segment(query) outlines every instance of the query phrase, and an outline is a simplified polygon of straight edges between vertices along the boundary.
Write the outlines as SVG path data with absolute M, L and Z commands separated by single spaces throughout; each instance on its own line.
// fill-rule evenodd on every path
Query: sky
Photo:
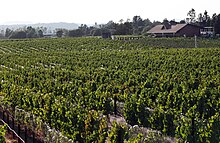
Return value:
M 184 0 L 180 1 L 176 0 L 107 0 L 109 1 L 103 0 L 0 0 L 0 24 L 25 24 L 42 23 L 59 22 L 63 22 L 83 24 L 93 24 L 96 22 L 99 24 L 104 24 L 111 20 L 118 23 L 121 18 L 125 21 L 128 19 L 132 20 L 133 16 L 141 16 L 142 19 L 146 19 L 148 18 L 152 21 L 156 20 L 161 21 L 165 18 L 169 20 L 174 20 L 179 21 L 187 17 L 187 12 L 193 8 L 195 9 L 197 15 L 200 13 L 204 13 L 205 10 L 207 10 L 209 15 L 215 13 L 219 14 L 220 12 L 219 6 L 220 0 Z

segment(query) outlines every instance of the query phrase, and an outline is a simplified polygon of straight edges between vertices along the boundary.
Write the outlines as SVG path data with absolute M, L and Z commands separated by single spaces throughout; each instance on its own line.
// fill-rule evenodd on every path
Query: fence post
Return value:
M 12 118 L 12 128 L 14 131 L 14 118 Z
M 197 36 L 195 34 L 195 48 L 197 48 L 198 47 L 197 42 Z
M 122 127 L 119 126 L 119 132 L 116 134 L 118 134 L 117 138 L 117 142 L 119 143 L 123 143 L 123 138 L 122 137 L 123 131 Z
M 192 133 L 191 131 L 192 139 L 192 143 L 195 143 L 195 126 L 194 128 L 195 123 L 194 116 L 192 118 Z
M 35 143 L 35 132 L 33 132 L 33 143 Z
M 4 115 L 5 111 L 3 109 L 3 116 L 2 114 L 3 118 L 3 121 L 5 121 L 4 117 L 5 119 Z
M 20 137 L 20 124 L 18 124 L 18 134 Z
M 12 128 L 14 131 L 14 118 L 12 118 Z M 13 140 L 15 138 L 15 134 L 13 132 Z
M 117 103 L 117 98 L 115 94 L 114 96 L 114 114 L 117 115 L 117 104 L 116 101 Z
M 10 125 L 9 122 L 9 114 L 7 112 L 7 124 Z
M 27 142 L 27 127 L 25 125 L 25 142 Z
M 2 113 L 0 108 L 0 116 L 2 116 Z

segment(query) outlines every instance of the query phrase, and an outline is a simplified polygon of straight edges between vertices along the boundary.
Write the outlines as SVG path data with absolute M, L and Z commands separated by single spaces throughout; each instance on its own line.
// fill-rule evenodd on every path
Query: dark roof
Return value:
M 148 33 L 152 34 L 153 33 L 176 33 L 187 25 L 191 25 L 189 24 L 178 24 L 174 25 L 170 25 L 172 26 L 168 29 L 164 28 L 164 25 L 158 25 L 154 27 L 147 32 Z M 196 25 L 192 25 L 192 26 L 196 26 L 197 27 Z

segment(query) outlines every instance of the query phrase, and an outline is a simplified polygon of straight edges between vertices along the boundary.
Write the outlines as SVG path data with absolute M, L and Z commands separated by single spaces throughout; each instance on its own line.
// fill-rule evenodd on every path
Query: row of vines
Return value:
M 117 101 L 124 103 L 123 114 L 127 122 L 132 125 L 137 125 L 154 129 L 162 132 L 163 134 L 190 142 L 220 142 L 220 118 L 219 114 L 220 108 L 220 42 L 217 40 L 212 40 L 199 39 L 200 48 L 181 48 L 186 46 L 191 47 L 193 39 L 176 38 L 168 39 L 142 39 L 130 41 L 114 40 L 116 41 L 93 38 L 77 38 L 71 39 L 65 38 L 63 39 L 52 39 L 8 40 L 0 41 L 0 94 L 2 102 L 9 104 L 13 107 L 18 107 L 30 113 L 40 117 L 53 128 L 57 129 L 63 134 L 75 141 L 84 142 L 104 142 L 110 136 L 107 115 L 112 114 L 114 109 L 113 99 L 117 99 Z

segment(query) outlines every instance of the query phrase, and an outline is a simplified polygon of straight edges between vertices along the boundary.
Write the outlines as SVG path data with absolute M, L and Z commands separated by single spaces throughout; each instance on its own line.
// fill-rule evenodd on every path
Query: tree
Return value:
M 210 26 L 211 22 L 210 16 L 209 16 L 207 11 L 205 9 L 204 15 L 203 13 L 203 16 L 201 12 L 198 16 L 198 21 L 199 25 L 205 27 Z
M 149 26 L 148 26 L 144 27 L 144 28 L 141 33 L 143 33 L 141 34 L 146 36 L 147 34 L 148 36 L 147 32 L 152 28 Z
M 58 37 L 62 37 L 63 35 L 63 30 L 57 30 L 56 35 Z
M 186 19 L 187 23 L 195 23 L 196 21 L 196 14 L 195 9 L 192 8 L 187 14 L 187 16 L 190 16 Z
M 203 17 L 202 13 L 199 13 L 198 18 L 198 22 L 201 23 L 203 22 Z
M 4 32 L 4 30 L 0 30 L 0 38 L 4 38 L 5 37 Z
M 117 32 L 116 31 L 118 30 L 116 30 L 118 26 L 118 24 L 113 22 L 112 20 L 108 22 L 108 23 L 104 25 L 104 28 L 109 30 L 112 34 L 116 34 Z
M 6 28 L 5 35 L 5 37 L 9 38 L 12 34 L 13 32 L 14 31 L 8 28 Z
M 187 23 L 186 22 L 185 20 L 182 20 L 178 23 L 183 24 Z
M 95 23 L 95 28 L 98 28 L 99 26 L 96 21 Z
M 132 34 L 132 24 L 130 22 L 127 22 L 119 24 L 116 25 L 116 29 L 115 34 L 118 35 L 127 35 Z
M 122 24 L 124 20 L 122 18 L 121 20 L 120 18 L 119 23 Z
M 210 18 L 210 16 L 209 16 L 207 11 L 205 10 L 203 17 L 203 21 L 207 22 Z
M 38 29 L 38 37 L 40 38 L 44 36 L 43 33 L 44 32 L 40 29 L 39 31 Z
M 68 36 L 71 37 L 82 37 L 83 35 L 83 33 L 81 29 L 78 29 L 74 30 L 70 30 Z
M 165 29 L 170 29 L 171 27 L 171 26 L 168 20 L 165 18 L 162 23 L 164 25 Z
M 214 25 L 217 19 L 217 15 L 218 14 L 214 13 L 211 19 L 210 26 L 214 27 Z
M 172 25 L 175 25 L 179 23 L 175 21 L 175 19 L 172 20 L 171 20 L 168 22 Z
M 148 26 L 152 25 L 152 23 L 148 18 L 143 20 L 144 24 L 144 26 Z
M 81 36 L 87 36 L 88 32 L 89 34 L 88 29 L 89 29 L 87 25 L 85 24 L 80 24 L 82 25 L 77 28 L 82 32 L 80 33 L 84 34 Z
M 132 22 L 133 28 L 133 34 L 137 35 L 141 34 L 142 29 L 143 31 L 144 26 L 144 22 L 140 16 L 134 16 L 133 19 L 133 24 Z
M 143 35 L 147 35 L 147 31 L 148 31 L 152 28 L 152 24 L 153 24 L 148 18 L 143 20 L 144 25 L 142 30 L 141 33 Z
M 162 23 L 165 24 L 169 23 L 169 22 L 167 18 L 165 18 Z
M 36 38 L 37 36 L 37 34 L 35 28 L 34 28 L 30 26 L 29 25 L 26 29 L 26 37 L 29 38 Z
M 95 28 L 91 30 L 90 35 L 95 36 L 101 36 L 102 34 L 102 30 L 99 28 Z
M 132 23 L 127 21 L 127 22 L 124 23 L 125 36 L 126 35 L 131 35 L 132 33 Z
M 27 38 L 27 35 L 25 31 L 16 31 L 14 32 L 13 32 L 11 36 L 8 38 L 17 39 L 22 39 Z
M 219 16 L 217 16 L 214 24 L 214 28 L 215 34 L 220 34 L 220 14 L 217 15 Z

